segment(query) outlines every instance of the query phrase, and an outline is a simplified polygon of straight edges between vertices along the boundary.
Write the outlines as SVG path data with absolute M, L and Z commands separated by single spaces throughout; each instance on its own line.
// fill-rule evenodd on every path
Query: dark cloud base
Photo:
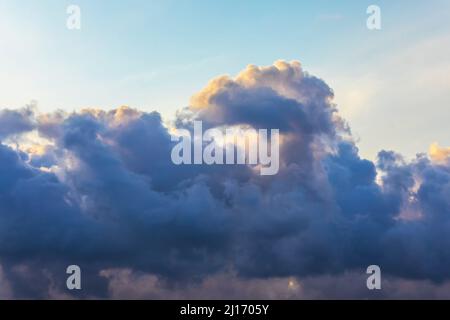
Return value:
M 433 162 L 424 154 L 409 163 L 393 151 L 381 151 L 376 163 L 361 158 L 345 121 L 339 117 L 333 101 L 333 92 L 323 81 L 304 72 L 298 62 L 289 63 L 280 61 L 269 67 L 249 66 L 235 78 L 221 77 L 213 80 L 200 92 L 192 98 L 191 105 L 178 113 L 173 126 L 190 129 L 194 120 L 202 120 L 206 127 L 245 125 L 256 128 L 281 129 L 280 172 L 274 176 L 261 176 L 248 166 L 177 166 L 172 164 L 170 131 L 157 112 L 149 113 L 126 107 L 111 111 L 92 109 L 72 113 L 58 112 L 43 114 L 30 107 L 19 110 L 3 109 L 0 113 L 0 281 L 0 298 L 172 298 L 217 296 L 223 298 L 385 298 L 450 297 L 450 165 L 445 157 Z M 380 265 L 386 285 L 382 293 L 370 294 L 365 287 L 365 268 L 373 264 Z M 70 263 L 82 266 L 84 290 L 76 294 L 65 290 L 65 269 Z

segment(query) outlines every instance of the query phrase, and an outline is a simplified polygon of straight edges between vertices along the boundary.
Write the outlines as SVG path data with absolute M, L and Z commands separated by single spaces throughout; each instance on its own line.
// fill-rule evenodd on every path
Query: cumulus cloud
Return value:
M 164 299 L 178 300 L 183 299 L 195 300 L 202 299 L 264 300 L 281 299 L 413 299 L 450 299 L 450 282 L 434 283 L 428 280 L 413 280 L 387 276 L 383 280 L 383 291 L 367 291 L 365 272 L 361 270 L 334 275 L 320 275 L 301 278 L 292 277 L 272 278 L 241 278 L 232 273 L 221 273 L 208 276 L 195 283 L 172 284 L 154 275 L 136 272 L 129 269 L 109 269 L 100 271 L 101 276 L 108 279 L 108 294 L 115 299 L 153 299 L 157 300 Z
M 19 297 L 64 297 L 65 267 L 71 264 L 81 265 L 88 285 L 79 297 L 178 298 L 183 290 L 187 297 L 213 296 L 278 298 L 343 297 L 367 297 L 364 268 L 373 264 L 380 264 L 395 298 L 426 286 L 427 295 L 444 295 L 450 276 L 450 201 L 450 167 L 446 150 L 435 146 L 430 149 L 430 158 L 423 154 L 409 162 L 393 151 L 380 151 L 377 163 L 361 158 L 348 126 L 338 113 L 333 100 L 333 91 L 324 81 L 306 73 L 299 62 L 278 61 L 272 67 L 249 66 L 235 77 L 224 76 L 214 79 L 192 98 L 191 105 L 179 112 L 171 125 L 165 125 L 159 114 L 123 107 L 110 111 L 91 109 L 70 113 L 60 111 L 44 114 L 28 109 L 0 112 L 0 163 L 0 259 L 3 268 L 0 277 L 7 278 L 12 296 Z M 171 127 L 192 129 L 192 122 L 200 119 L 206 127 L 242 126 L 281 130 L 280 171 L 276 176 L 259 176 L 248 166 L 224 166 L 214 165 L 176 166 L 171 161 Z M 359 284 L 337 293 L 332 286 L 352 279 Z M 7 142 L 10 136 L 27 136 L 13 144 Z
M 430 157 L 433 161 L 437 163 L 441 163 L 445 164 L 449 160 L 450 156 L 450 148 L 445 148 L 441 147 L 436 143 L 432 143 L 429 149 L 429 153 Z
M 33 110 L 31 106 L 16 110 L 12 110 L 6 109 L 0 110 L 0 141 L 10 136 L 20 134 L 32 130 L 34 126 L 32 119 L 33 119 Z

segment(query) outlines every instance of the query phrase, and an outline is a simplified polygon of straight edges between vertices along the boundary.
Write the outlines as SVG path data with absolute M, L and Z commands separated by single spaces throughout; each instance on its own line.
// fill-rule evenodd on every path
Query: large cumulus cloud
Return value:
M 7 279 L 8 289 L 2 296 L 31 297 L 67 297 L 64 288 L 65 266 L 78 263 L 85 271 L 87 284 L 80 295 L 84 297 L 180 297 L 177 289 L 187 290 L 189 297 L 200 297 L 220 292 L 220 287 L 227 282 L 229 297 L 249 286 L 246 297 L 339 297 L 330 287 L 346 279 L 360 279 L 367 265 L 380 264 L 395 297 L 405 294 L 404 285 L 412 280 L 417 288 L 426 287 L 431 296 L 435 286 L 441 296 L 450 277 L 450 166 L 448 150 L 432 144 L 429 157 L 420 155 L 409 163 L 393 151 L 381 151 L 376 163 L 361 158 L 348 126 L 338 114 L 331 89 L 324 81 L 305 72 L 299 62 L 279 61 L 268 67 L 249 66 L 234 78 L 226 76 L 216 78 L 192 98 L 190 106 L 181 110 L 172 124 L 165 124 L 157 112 L 149 113 L 126 107 L 110 111 L 91 109 L 70 113 L 59 111 L 43 115 L 30 107 L 19 110 L 4 110 L 0 113 L 0 278 Z M 243 126 L 281 130 L 280 171 L 276 176 L 261 176 L 248 166 L 173 165 L 170 158 L 173 145 L 169 134 L 173 128 L 191 128 L 194 120 L 202 120 L 205 127 Z M 342 296 L 367 296 L 359 286 L 351 293 L 347 291 Z M 274 288 L 273 295 L 260 295 L 269 286 Z

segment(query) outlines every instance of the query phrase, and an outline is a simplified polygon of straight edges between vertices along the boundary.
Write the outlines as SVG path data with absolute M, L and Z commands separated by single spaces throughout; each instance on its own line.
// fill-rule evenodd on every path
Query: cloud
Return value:
M 429 149 L 429 154 L 432 160 L 433 161 L 437 163 L 446 163 L 450 157 L 450 148 L 444 148 L 440 147 L 437 143 L 432 143 Z
M 12 299 L 14 296 L 9 282 L 6 278 L 4 274 L 2 266 L 0 264 L 0 283 L 2 284 L 0 287 L 0 299 L 3 300 Z
M 379 264 L 386 278 L 393 279 L 391 289 L 407 296 L 408 281 L 413 282 L 412 291 L 425 285 L 431 297 L 440 285 L 450 280 L 450 230 L 450 167 L 447 162 L 436 162 L 436 155 L 446 153 L 436 147 L 430 152 L 433 162 L 424 154 L 409 162 L 393 151 L 380 151 L 377 163 L 361 158 L 348 126 L 338 113 L 333 100 L 333 91 L 324 81 L 308 74 L 298 62 L 277 61 L 273 66 L 263 67 L 250 66 L 235 77 L 223 76 L 213 80 L 193 98 L 189 107 L 181 110 L 172 124 L 165 125 L 159 114 L 123 107 L 110 111 L 91 109 L 70 113 L 60 111 L 44 114 L 22 110 L 1 112 L 0 120 L 8 124 L 1 131 L 2 137 L 24 136 L 13 145 L 3 141 L 0 148 L 0 260 L 14 297 L 65 297 L 65 266 L 73 264 L 81 265 L 90 289 L 80 294 L 79 298 L 100 297 L 179 297 L 182 287 L 192 296 L 204 296 L 215 291 L 228 280 L 227 295 L 253 296 L 271 286 L 274 292 L 260 297 L 334 297 L 340 295 L 331 289 L 335 281 L 358 281 L 358 287 L 342 291 L 342 296 L 367 297 L 363 272 L 368 265 Z M 207 127 L 240 126 L 281 129 L 280 172 L 271 177 L 257 175 L 249 166 L 176 166 L 170 160 L 171 150 L 175 143 L 170 140 L 170 126 L 191 129 L 194 120 L 202 120 Z
M 19 110 L 12 110 L 6 109 L 0 110 L 0 141 L 12 135 L 20 134 L 28 131 L 32 130 L 34 126 L 32 121 L 33 115 L 33 111 L 31 107 L 27 107 Z
M 276 128 L 285 132 L 300 131 L 308 134 L 321 133 L 333 133 L 332 115 L 335 110 L 331 102 L 334 93 L 323 81 L 304 72 L 299 62 L 288 63 L 283 61 L 277 61 L 273 66 L 265 67 L 249 66 L 234 79 L 224 76 L 214 79 L 202 90 L 192 98 L 191 103 L 192 117 L 214 125 L 235 125 L 246 124 L 258 128 Z
M 101 271 L 101 276 L 108 279 L 108 291 L 110 296 L 115 299 L 168 299 L 175 300 L 186 299 L 193 300 L 204 299 L 261 300 L 284 299 L 440 299 L 448 299 L 450 295 L 450 281 L 438 284 L 425 280 L 407 280 L 389 276 L 383 279 L 382 291 L 368 291 L 366 285 L 366 276 L 363 270 L 356 272 L 347 272 L 337 275 L 323 275 L 300 278 L 293 277 L 275 278 L 242 278 L 228 272 L 208 276 L 195 283 L 175 285 L 154 275 L 134 272 L 129 269 L 110 269 Z

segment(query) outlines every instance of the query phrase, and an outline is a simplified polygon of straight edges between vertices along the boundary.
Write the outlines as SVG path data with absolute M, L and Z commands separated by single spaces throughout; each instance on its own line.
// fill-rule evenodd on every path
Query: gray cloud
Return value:
M 6 109 L 0 110 L 0 141 L 12 135 L 20 134 L 31 130 L 34 128 L 33 117 L 33 110 L 31 106 L 17 110 L 12 110 Z
M 409 163 L 393 151 L 381 151 L 377 163 L 361 158 L 344 120 L 340 118 L 332 101 L 333 93 L 325 82 L 306 73 L 298 62 L 279 62 L 269 67 L 248 67 L 235 78 L 223 77 L 213 80 L 193 98 L 190 107 L 181 111 L 173 123 L 178 127 L 191 128 L 193 120 L 202 120 L 208 127 L 242 125 L 258 128 L 280 128 L 282 136 L 280 171 L 276 176 L 265 177 L 255 174 L 248 166 L 175 166 L 170 159 L 171 143 L 170 132 L 157 112 L 148 113 L 125 107 L 112 111 L 88 110 L 72 113 L 59 112 L 44 114 L 23 110 L 15 111 L 7 110 L 0 112 L 0 139 L 32 131 L 39 138 L 37 142 L 21 141 L 16 148 L 4 141 L 0 146 L 0 261 L 3 267 L 0 277 L 6 278 L 10 288 L 5 296 L 50 298 L 64 296 L 65 266 L 78 263 L 88 275 L 88 289 L 79 297 L 179 297 L 178 288 L 184 288 L 193 296 L 211 294 L 229 279 L 228 288 L 222 293 L 231 297 L 240 292 L 245 296 L 280 297 L 367 297 L 363 270 L 370 264 L 379 264 L 388 280 L 391 294 L 382 297 L 415 296 L 414 291 L 425 287 L 428 296 L 445 296 L 450 273 L 449 198 L 450 166 L 444 160 L 437 163 L 422 154 Z M 333 291 L 333 283 L 358 282 L 357 287 L 345 288 L 341 293 Z M 288 286 L 289 279 L 302 283 L 298 292 L 295 282 Z M 42 138 L 48 144 L 29 147 L 24 144 L 43 143 Z M 270 286 L 273 293 L 262 294 Z

